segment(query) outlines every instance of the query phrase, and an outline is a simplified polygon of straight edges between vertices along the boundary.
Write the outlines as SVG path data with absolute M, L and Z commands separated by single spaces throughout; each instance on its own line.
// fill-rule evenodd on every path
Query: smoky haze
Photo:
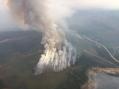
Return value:
M 52 70 L 56 71 L 60 71 L 68 67 L 73 64 L 75 64 L 76 57 L 76 53 L 75 49 L 72 45 L 67 39 L 65 30 L 67 30 L 67 25 L 64 25 L 65 23 L 64 19 L 65 17 L 69 17 L 73 13 L 71 5 L 65 1 L 61 0 L 57 2 L 56 0 L 34 0 L 36 1 L 29 0 L 23 1 L 25 0 L 19 0 L 21 1 L 15 0 L 9 0 L 8 2 L 8 6 L 12 14 L 16 19 L 17 22 L 26 29 L 30 27 L 31 29 L 31 27 L 37 30 L 42 32 L 43 36 L 41 44 L 43 44 L 45 49 L 38 62 L 36 70 L 36 74 L 40 74 L 41 73 L 49 68 Z M 63 24 L 62 23 L 63 21 Z
M 13 20 L 6 6 L 5 7 L 5 3 L 3 1 L 5 0 L 0 0 L 0 31 L 8 31 L 17 26 Z
M 35 1 L 29 0 L 8 0 L 7 4 L 13 16 L 19 24 L 20 26 L 25 28 L 25 29 L 29 28 L 33 28 L 37 30 L 42 32 L 43 36 L 41 44 L 43 44 L 45 49 L 38 62 L 36 70 L 36 74 L 38 74 L 42 73 L 45 69 L 49 68 L 55 71 L 60 71 L 72 65 L 73 64 L 75 64 L 76 59 L 76 55 L 77 53 L 75 49 L 76 49 L 68 39 L 70 39 L 70 35 L 69 33 L 76 35 L 76 34 L 73 30 L 69 30 L 66 21 L 65 23 L 65 18 L 71 17 L 75 10 L 82 8 L 85 9 L 89 7 L 92 8 L 96 7 L 95 8 L 114 9 L 118 9 L 117 4 L 111 2 L 114 2 L 110 0 L 109 1 L 109 3 L 107 0 L 101 1 L 98 0 L 94 1 L 95 0 L 89 1 L 85 0 L 85 2 L 83 2 L 80 0 L 76 1 L 76 0 L 72 1 L 74 0 L 68 1 L 70 0 L 33 0 Z M 107 1 L 107 5 L 106 3 Z M 115 6 L 116 4 L 116 8 Z M 79 35 L 78 37 L 80 37 Z

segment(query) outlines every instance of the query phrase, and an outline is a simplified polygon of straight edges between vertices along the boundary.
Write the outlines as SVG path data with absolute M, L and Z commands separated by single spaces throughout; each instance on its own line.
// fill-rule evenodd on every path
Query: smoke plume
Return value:
M 48 69 L 50 69 L 54 71 L 60 71 L 68 67 L 73 64 L 75 64 L 76 56 L 76 52 L 71 43 L 67 40 L 66 32 L 67 28 L 66 25 L 64 25 L 65 20 L 63 20 L 67 17 L 71 16 L 73 13 L 73 7 L 72 2 L 68 2 L 68 0 L 8 0 L 8 5 L 12 13 L 12 14 L 15 18 L 22 26 L 27 27 L 34 28 L 39 30 L 42 32 L 43 36 L 41 44 L 43 44 L 45 49 L 38 62 L 36 70 L 36 74 L 39 74 L 43 72 Z

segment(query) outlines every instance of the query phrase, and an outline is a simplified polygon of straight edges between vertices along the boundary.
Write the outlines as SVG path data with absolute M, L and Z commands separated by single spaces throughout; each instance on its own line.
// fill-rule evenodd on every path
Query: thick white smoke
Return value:
M 43 34 L 43 36 L 41 44 L 43 44 L 45 49 L 37 65 L 37 67 L 36 74 L 37 74 L 41 73 L 47 69 L 51 69 L 55 71 L 59 71 L 65 68 L 66 68 L 72 64 L 74 64 L 76 60 L 76 54 L 75 50 L 72 45 L 67 39 L 69 39 L 66 35 L 70 31 L 67 30 L 67 26 L 64 19 L 72 15 L 74 11 L 74 8 L 79 8 L 86 9 L 93 8 L 112 9 L 119 9 L 118 0 L 77 0 L 6 0 L 8 1 L 7 4 L 16 20 L 20 23 L 22 27 L 28 28 L 28 27 L 36 29 L 42 32 Z M 82 37 L 77 36 L 80 38 Z M 71 30 L 70 32 L 71 33 Z
M 12 13 L 21 24 L 26 27 L 30 27 L 41 30 L 43 34 L 43 36 L 41 44 L 43 44 L 45 49 L 38 62 L 37 67 L 36 74 L 39 74 L 43 72 L 48 69 L 50 69 L 56 71 L 60 71 L 66 68 L 75 63 L 76 58 L 76 54 L 75 50 L 71 44 L 72 43 L 68 42 L 67 37 L 66 39 L 65 27 L 63 27 L 62 23 L 62 21 L 64 25 L 64 18 L 68 17 L 73 14 L 73 9 L 71 1 L 70 3 L 66 0 L 8 0 L 8 4 Z

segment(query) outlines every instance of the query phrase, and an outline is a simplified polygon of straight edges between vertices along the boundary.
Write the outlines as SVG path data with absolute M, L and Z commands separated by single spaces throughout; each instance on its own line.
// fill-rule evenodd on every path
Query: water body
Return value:
M 119 89 L 119 77 L 113 76 L 103 73 L 98 73 L 95 77 L 95 87 L 96 85 L 95 89 Z

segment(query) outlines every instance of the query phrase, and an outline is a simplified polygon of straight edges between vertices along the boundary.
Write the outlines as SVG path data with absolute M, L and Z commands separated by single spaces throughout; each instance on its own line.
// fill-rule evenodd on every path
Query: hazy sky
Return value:
M 76 1 L 77 2 L 77 6 L 80 8 L 96 8 L 109 9 L 119 9 L 119 0 L 73 0 L 71 1 Z M 70 1 L 71 0 L 69 0 L 69 1 Z
M 87 9 L 92 8 L 96 8 L 100 9 L 98 8 L 105 9 L 119 10 L 119 0 L 66 0 L 67 3 L 71 2 L 73 6 L 77 7 L 76 8 L 82 9 L 86 8 L 84 9 L 89 8 Z M 4 29 L 2 28 L 7 28 L 11 27 L 15 25 L 13 21 L 10 16 L 8 9 L 5 4 L 5 0 L 0 0 L 0 31 Z
M 4 2 L 2 2 L 6 0 L 0 0 L 0 31 L 8 30 L 10 30 L 6 28 L 11 28 L 16 26 L 14 21 L 12 19 L 10 15 L 7 7 L 6 7 Z

